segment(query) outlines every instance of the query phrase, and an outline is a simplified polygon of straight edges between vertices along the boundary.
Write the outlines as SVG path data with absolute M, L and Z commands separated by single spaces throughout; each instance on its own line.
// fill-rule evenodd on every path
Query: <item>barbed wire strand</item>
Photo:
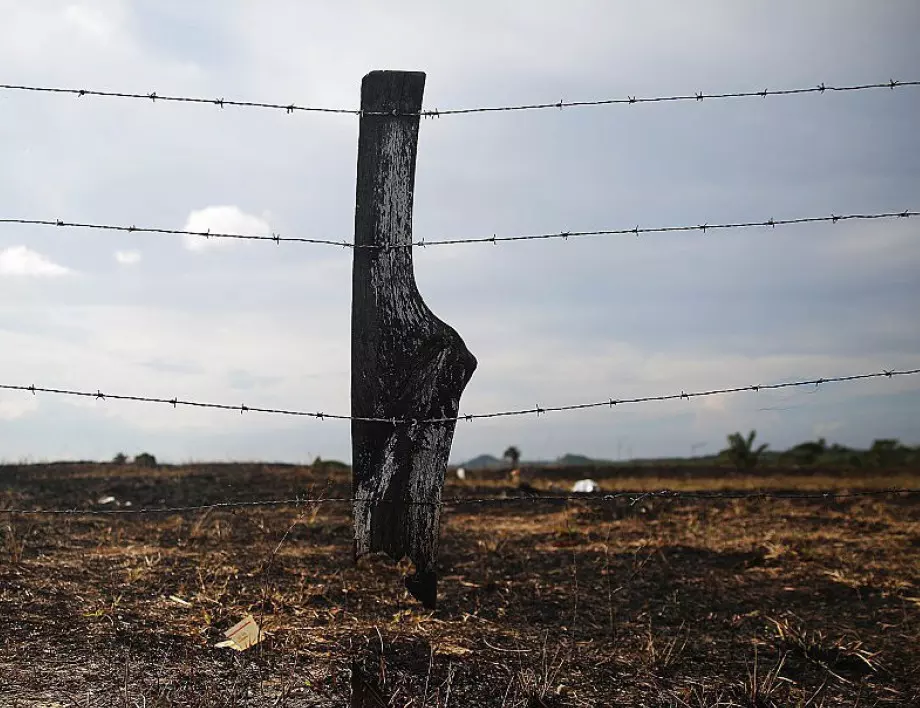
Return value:
M 778 226 L 809 224 L 825 222 L 836 223 L 842 221 L 851 221 L 907 218 L 920 215 L 920 212 L 906 210 L 898 212 L 862 213 L 782 219 L 769 219 L 762 221 L 749 221 L 661 227 L 640 227 L 579 231 L 569 231 L 513 236 L 499 236 L 428 241 L 417 241 L 413 245 L 419 247 L 479 243 L 492 243 L 534 240 L 567 239 L 571 237 L 579 237 L 609 235 L 632 235 L 639 236 L 644 234 L 706 231 L 756 228 L 774 228 Z
M 684 232 L 760 228 L 828 222 L 855 221 L 908 218 L 920 215 L 917 211 L 906 210 L 895 212 L 833 214 L 826 216 L 817 216 L 749 221 L 656 227 L 640 227 L 577 231 L 568 231 L 512 236 L 499 236 L 433 240 L 420 240 L 404 245 L 383 246 L 365 245 L 357 246 L 350 242 L 327 239 L 283 236 L 279 234 L 264 235 L 203 231 L 83 222 L 72 222 L 55 219 L 0 218 L 0 224 L 19 225 L 31 225 L 121 232 L 192 236 L 204 238 L 264 241 L 277 243 L 291 242 L 330 245 L 345 248 L 366 248 L 379 250 L 464 244 L 475 244 L 560 239 L 607 235 L 635 235 Z
M 560 101 L 551 102 L 449 109 L 444 110 L 432 109 L 409 113 L 387 112 L 363 112 L 359 109 L 307 106 L 294 103 L 281 103 L 170 95 L 163 95 L 153 92 L 142 93 L 15 84 L 0 84 L 0 90 L 9 91 L 72 95 L 78 97 L 101 97 L 159 102 L 212 105 L 219 108 L 236 107 L 278 110 L 290 114 L 297 112 L 356 115 L 401 116 L 416 116 L 434 118 L 445 116 L 501 112 L 515 112 L 537 110 L 657 103 L 690 102 L 775 96 L 785 96 L 866 91 L 920 86 L 920 81 L 899 81 L 891 79 L 884 82 L 835 86 L 822 83 L 815 86 L 774 90 L 770 89 L 711 93 L 700 92 L 663 96 L 642 97 L 628 94 L 625 98 L 610 98 L 594 100 Z
M 713 93 L 695 92 L 690 94 L 650 97 L 629 96 L 625 98 L 573 101 L 567 102 L 563 100 L 554 102 L 488 107 L 480 107 L 453 109 L 440 111 L 434 110 L 422 111 L 420 115 L 424 117 L 439 117 L 443 115 L 459 115 L 477 113 L 555 109 L 575 107 L 589 107 L 654 103 L 678 102 L 744 98 L 814 94 L 823 94 L 827 92 L 851 92 L 887 88 L 893 90 L 901 87 L 920 86 L 920 81 L 897 81 L 892 79 L 886 82 L 867 84 L 832 86 L 823 83 L 812 87 L 772 90 L 767 89 L 750 91 Z
M 298 410 L 203 402 L 180 399 L 104 393 L 100 390 L 92 391 L 41 387 L 29 385 L 0 384 L 0 390 L 49 394 L 85 398 L 163 404 L 196 408 L 271 414 L 289 416 L 352 421 L 393 425 L 443 424 L 467 421 L 529 415 L 539 416 L 553 412 L 565 412 L 601 408 L 612 408 L 623 405 L 676 400 L 684 400 L 745 392 L 754 392 L 805 387 L 817 387 L 827 384 L 859 381 L 878 378 L 889 378 L 920 374 L 920 367 L 915 369 L 893 370 L 766 384 L 752 385 L 668 394 L 625 398 L 610 398 L 602 401 L 546 407 L 538 405 L 533 408 L 501 411 L 497 412 L 416 419 L 388 417 L 365 417 Z
M 626 501 L 632 506 L 649 499 L 698 501 L 739 500 L 830 500 L 920 494 L 920 488 L 891 487 L 878 489 L 843 491 L 790 492 L 776 491 L 683 491 L 666 489 L 646 491 L 622 491 L 603 493 L 557 494 L 546 492 L 512 496 L 474 497 L 450 497 L 437 501 L 423 501 L 342 497 L 293 498 L 266 500 L 233 501 L 181 506 L 94 509 L 90 508 L 52 508 L 46 509 L 0 508 L 0 512 L 19 515 L 79 515 L 94 516 L 172 514 L 224 509 L 263 508 L 333 503 L 338 504 L 368 503 L 381 504 L 399 504 L 408 506 L 445 507 L 472 505 L 499 505 L 519 503 L 555 503 L 576 501 L 594 504 Z
M 331 245 L 347 248 L 354 248 L 353 244 L 346 241 L 337 241 L 326 239 L 319 239 L 300 237 L 284 237 L 279 234 L 265 235 L 203 231 L 199 231 L 130 225 L 122 225 L 82 222 L 73 222 L 55 219 L 0 218 L 0 224 L 48 226 L 52 227 L 112 231 L 130 233 L 138 233 L 191 236 L 204 238 L 264 241 L 270 241 L 279 244 L 283 242 L 293 242 Z

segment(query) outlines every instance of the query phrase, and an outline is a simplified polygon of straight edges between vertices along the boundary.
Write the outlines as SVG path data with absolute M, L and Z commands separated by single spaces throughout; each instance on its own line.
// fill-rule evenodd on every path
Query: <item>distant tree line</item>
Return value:
M 686 464 L 696 465 L 717 462 L 727 463 L 742 471 L 760 467 L 817 467 L 880 468 L 914 466 L 920 465 L 920 447 L 912 447 L 902 444 L 896 439 L 876 439 L 868 450 L 861 450 L 837 444 L 828 445 L 823 437 L 815 441 L 802 442 L 785 451 L 771 451 L 766 443 L 756 444 L 756 430 L 751 430 L 746 436 L 737 431 L 727 436 L 727 446 L 714 457 L 685 459 Z M 123 453 L 117 454 L 111 462 L 116 465 L 132 464 L 141 467 L 153 468 L 158 465 L 154 455 L 144 452 L 137 455 L 131 460 Z M 516 446 L 509 446 L 502 456 L 514 473 L 520 465 L 521 453 Z M 313 467 L 323 469 L 347 469 L 349 465 L 333 460 L 323 460 L 318 456 L 313 463 Z
M 152 468 L 157 466 L 157 462 L 154 455 L 145 452 L 136 455 L 130 463 L 136 466 Z M 129 459 L 124 453 L 119 453 L 113 458 L 112 463 L 116 465 L 124 465 L 129 464 Z
M 755 445 L 756 431 L 751 430 L 745 438 L 739 431 L 728 435 L 728 446 L 717 455 L 719 459 L 729 462 L 739 470 L 748 470 L 760 465 L 807 467 L 834 467 L 875 468 L 920 465 L 920 447 L 912 447 L 901 444 L 898 439 L 876 439 L 868 450 L 860 450 L 837 444 L 828 445 L 824 438 L 800 443 L 785 451 L 768 451 L 768 444 Z

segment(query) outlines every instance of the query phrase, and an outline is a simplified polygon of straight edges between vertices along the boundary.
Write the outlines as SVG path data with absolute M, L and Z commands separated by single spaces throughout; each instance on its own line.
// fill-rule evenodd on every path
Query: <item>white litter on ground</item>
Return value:
M 216 648 L 229 648 L 239 651 L 243 651 L 261 641 L 266 633 L 261 630 L 251 614 L 229 629 L 224 633 L 227 639 L 215 645 Z
M 592 493 L 600 491 L 600 487 L 598 483 L 591 479 L 584 479 L 576 481 L 572 488 L 572 493 Z

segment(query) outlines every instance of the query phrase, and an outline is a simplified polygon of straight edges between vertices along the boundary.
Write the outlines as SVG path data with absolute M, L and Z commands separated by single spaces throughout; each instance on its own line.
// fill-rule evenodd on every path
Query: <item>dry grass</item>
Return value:
M 404 567 L 375 557 L 353 564 L 349 507 L 337 504 L 135 517 L 26 517 L 0 512 L 0 705 L 125 706 L 347 706 L 356 670 L 387 705 L 438 708 L 477 706 L 645 706 L 770 708 L 774 706 L 911 706 L 920 700 L 920 500 L 893 496 L 880 499 L 684 502 L 651 498 L 638 504 L 523 504 L 449 510 L 443 518 L 439 610 L 423 611 L 402 589 Z M 0 506 L 86 506 L 107 494 L 139 506 L 317 494 L 348 496 L 348 478 L 341 472 L 282 466 L 237 465 L 142 471 L 99 466 L 0 468 Z M 793 475 L 751 480 L 708 476 L 657 478 L 643 475 L 601 479 L 604 488 L 768 488 L 797 489 L 920 486 L 911 472 L 866 480 Z M 249 612 L 270 632 L 265 642 L 243 653 L 214 648 L 224 631 Z M 464 481 L 447 493 L 487 495 L 502 491 L 501 481 Z M 564 486 L 558 479 L 528 479 L 536 487 Z

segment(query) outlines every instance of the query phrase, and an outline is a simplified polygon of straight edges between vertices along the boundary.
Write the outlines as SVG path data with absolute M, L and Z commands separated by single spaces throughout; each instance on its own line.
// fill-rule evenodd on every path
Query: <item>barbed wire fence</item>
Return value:
M 781 97 L 903 89 L 920 86 L 920 80 L 901 81 L 890 79 L 884 82 L 831 85 L 825 83 L 804 87 L 705 93 L 701 91 L 684 94 L 551 102 L 425 110 L 414 113 L 371 113 L 358 109 L 310 106 L 295 103 L 267 102 L 161 94 L 154 92 L 125 92 L 94 89 L 6 83 L 0 84 L 0 91 L 63 95 L 190 104 L 207 104 L 219 107 L 257 108 L 295 112 L 365 115 L 436 117 L 482 113 L 626 105 L 646 103 L 668 103 L 711 100 Z M 392 418 L 356 417 L 333 413 L 218 403 L 148 396 L 3 383 L 0 390 L 48 394 L 73 397 L 164 404 L 180 407 L 259 413 L 311 418 L 402 425 L 439 424 L 463 421 L 592 409 L 647 402 L 681 400 L 752 391 L 771 390 L 919 374 L 920 369 L 905 369 L 766 384 L 627 398 L 609 398 L 602 401 L 501 411 L 440 418 L 399 420 Z M 407 248 L 469 244 L 493 244 L 534 240 L 566 240 L 577 237 L 720 231 L 853 221 L 904 219 L 920 214 L 909 209 L 902 211 L 833 214 L 829 215 L 653 227 L 642 227 L 552 232 L 520 235 L 422 240 L 385 248 Z M 13 217 L 0 217 L 0 224 L 41 226 L 58 228 L 201 237 L 205 239 L 225 239 L 328 245 L 350 249 L 380 247 L 357 245 L 348 241 L 309 237 L 203 231 L 144 226 Z
M 222 403 L 141 395 L 0 382 L 0 390 L 16 393 L 127 402 L 305 418 L 396 425 L 439 425 L 509 417 L 531 416 L 618 407 L 624 405 L 697 399 L 735 394 L 808 387 L 818 389 L 826 385 L 920 375 L 920 368 L 906 368 L 781 382 L 632 397 L 621 397 L 555 406 L 543 406 L 434 418 L 408 419 L 361 417 L 316 411 Z M 825 501 L 920 497 L 920 488 L 900 486 L 874 489 L 848 489 L 804 491 L 727 490 L 699 491 L 664 489 L 569 494 L 537 489 L 495 496 L 450 496 L 429 501 L 398 501 L 400 505 L 452 508 L 550 504 L 565 505 L 572 503 L 596 505 L 627 504 L 630 508 L 652 499 L 666 502 L 713 503 L 732 500 L 758 502 L 797 500 L 814 502 Z M 690 225 L 621 228 L 503 236 L 418 240 L 398 248 L 573 239 L 581 237 L 722 231 L 842 222 L 906 219 L 920 214 L 909 209 L 902 211 L 863 212 Z M 428 118 L 487 113 L 754 98 L 815 95 L 917 87 L 920 81 L 893 81 L 835 86 L 823 84 L 798 88 L 712 93 L 697 92 L 665 96 L 614 98 L 420 111 L 406 115 Z M 142 517 L 160 515 L 273 508 L 301 508 L 314 505 L 350 505 L 367 501 L 351 495 L 333 496 L 304 496 L 282 498 L 228 500 L 197 504 L 108 508 L 86 507 L 0 507 L 0 512 L 15 517 Z M 183 96 L 11 84 L 0 84 L 0 91 L 36 93 L 133 100 L 264 109 L 294 113 L 317 113 L 354 115 L 384 115 L 353 109 Z M 41 226 L 58 228 L 270 242 L 327 245 L 354 250 L 355 243 L 313 237 L 195 231 L 144 226 L 10 217 L 2 217 L 0 224 Z M 272 553 L 269 565 L 294 526 L 289 527 Z M 388 499 L 374 499 L 375 504 L 388 504 Z
M 111 393 L 3 383 L 0 390 L 96 399 L 153 403 L 184 407 L 282 415 L 308 418 L 368 422 L 395 425 L 441 424 L 451 422 L 583 410 L 646 402 L 681 400 L 744 392 L 793 388 L 876 378 L 915 375 L 920 368 L 818 378 L 806 380 L 627 398 L 609 398 L 602 401 L 462 415 L 452 418 L 401 420 L 390 418 L 364 418 L 332 413 L 196 401 L 185 399 Z M 920 215 L 910 209 L 902 211 L 848 213 L 788 218 L 666 226 L 567 231 L 519 235 L 419 240 L 391 248 L 406 248 L 468 244 L 493 244 L 534 240 L 566 240 L 579 237 L 720 231 L 854 221 L 902 219 Z M 419 111 L 405 115 L 428 117 L 501 112 L 693 101 L 813 95 L 918 87 L 920 82 L 890 80 L 882 82 L 838 85 L 818 84 L 814 86 L 769 90 L 726 91 L 711 93 L 700 92 L 644 97 L 609 98 L 594 100 L 564 101 Z M 155 102 L 214 105 L 218 107 L 257 108 L 298 112 L 368 115 L 359 109 L 307 106 L 294 103 L 249 101 L 160 94 L 156 92 L 129 92 L 5 83 L 0 85 L 0 91 L 110 98 Z M 347 241 L 311 237 L 202 231 L 145 226 L 12 217 L 0 217 L 0 224 L 167 235 L 282 243 L 329 245 L 348 249 L 377 247 L 359 246 Z

